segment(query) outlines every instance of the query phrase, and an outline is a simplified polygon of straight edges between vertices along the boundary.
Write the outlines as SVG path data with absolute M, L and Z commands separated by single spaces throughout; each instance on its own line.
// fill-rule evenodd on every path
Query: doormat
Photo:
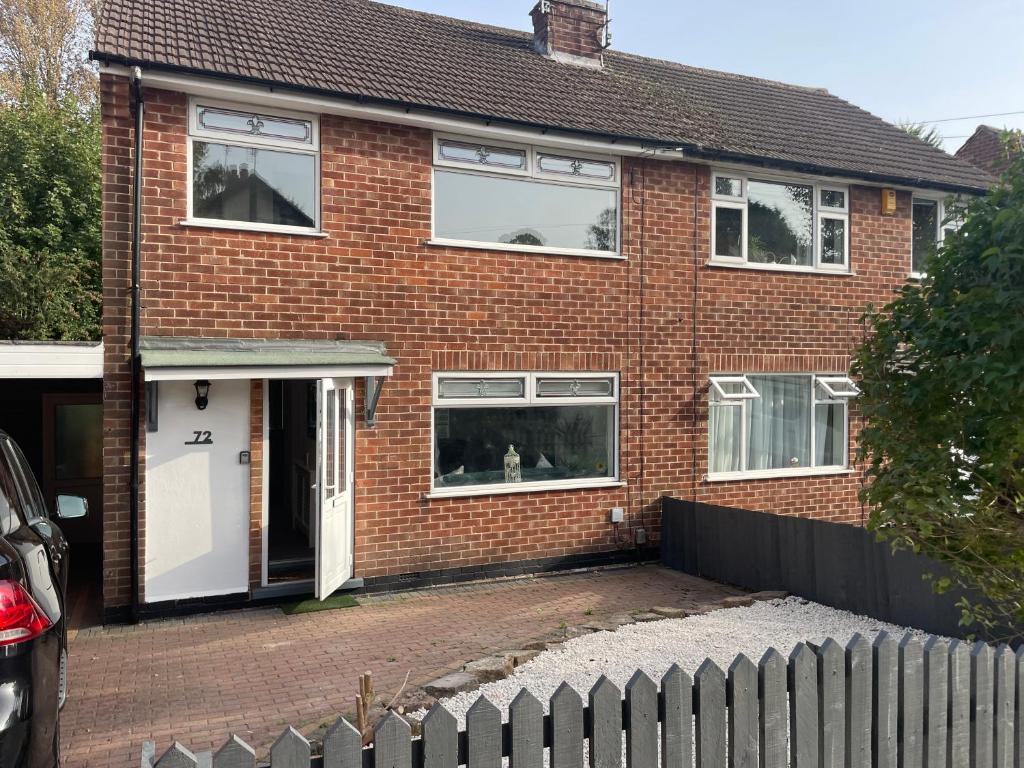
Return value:
M 281 609 L 285 615 L 295 615 L 336 609 L 358 607 L 359 605 L 356 599 L 349 595 L 342 594 L 329 597 L 322 601 L 315 599 L 310 599 L 282 605 Z

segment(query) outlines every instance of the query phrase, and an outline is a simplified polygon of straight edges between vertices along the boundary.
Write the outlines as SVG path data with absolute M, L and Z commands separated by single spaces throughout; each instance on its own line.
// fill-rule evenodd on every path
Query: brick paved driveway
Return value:
M 232 731 L 259 749 L 267 747 L 287 724 L 305 727 L 353 710 L 358 674 L 371 669 L 379 695 L 398 690 L 410 669 L 410 685 L 420 685 L 489 652 L 517 647 L 547 636 L 563 622 L 577 624 L 656 605 L 688 606 L 737 593 L 733 590 L 654 565 L 431 590 L 388 599 L 375 599 L 357 608 L 285 617 L 278 609 L 251 609 L 121 627 L 83 629 L 71 643 L 70 695 L 62 719 L 65 766 L 100 768 L 137 767 L 140 742 L 155 739 L 159 755 L 175 739 L 198 751 L 219 746 Z

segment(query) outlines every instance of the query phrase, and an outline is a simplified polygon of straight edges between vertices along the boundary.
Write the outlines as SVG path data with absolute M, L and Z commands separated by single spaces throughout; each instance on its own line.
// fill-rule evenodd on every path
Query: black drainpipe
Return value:
M 139 434 L 141 382 L 140 347 L 140 265 L 143 151 L 143 135 L 144 105 L 141 82 L 141 68 L 134 67 L 132 79 L 132 92 L 134 103 L 134 152 L 131 287 L 131 366 L 130 389 L 131 412 L 130 443 L 130 488 L 129 501 L 130 525 L 131 613 L 131 621 L 136 624 L 139 619 L 139 559 L 138 555 L 139 539 Z

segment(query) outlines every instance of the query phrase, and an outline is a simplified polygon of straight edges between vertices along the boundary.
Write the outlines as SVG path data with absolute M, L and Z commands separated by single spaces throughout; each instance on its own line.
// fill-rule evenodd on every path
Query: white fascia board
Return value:
M 103 379 L 103 344 L 88 345 L 39 344 L 0 344 L 0 379 Z
M 171 381 L 261 379 L 277 380 L 292 379 L 338 378 L 389 377 L 393 372 L 393 366 L 383 365 L 365 365 L 361 366 L 272 366 L 232 367 L 228 366 L 210 367 L 152 367 L 145 369 L 145 381 Z

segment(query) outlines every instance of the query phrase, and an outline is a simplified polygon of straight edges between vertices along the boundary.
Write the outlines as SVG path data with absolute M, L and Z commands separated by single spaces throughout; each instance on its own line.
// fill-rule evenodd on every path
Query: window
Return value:
M 433 493 L 441 495 L 453 495 L 599 485 L 617 482 L 618 404 L 618 380 L 614 374 L 544 372 L 540 373 L 441 373 L 434 376 L 433 417 Z
M 804 374 L 752 374 L 744 376 L 711 376 L 709 420 L 709 477 L 714 480 L 735 477 L 784 475 L 812 473 L 818 469 L 845 469 L 847 464 L 848 424 L 848 399 L 860 393 L 855 384 L 846 376 L 816 376 Z M 742 397 L 738 385 L 722 394 L 722 381 L 744 383 Z
M 848 193 L 846 188 L 796 181 L 749 177 L 737 174 L 714 173 L 712 186 L 712 262 L 723 264 L 754 264 L 768 268 L 849 271 Z
M 604 256 L 619 255 L 619 164 L 614 158 L 592 157 L 545 150 L 527 146 L 495 145 L 466 139 L 436 136 L 435 146 L 433 241 L 443 244 L 469 245 L 502 249 Z
M 230 223 L 241 228 L 304 232 L 315 231 L 319 228 L 319 151 L 318 122 L 314 117 L 216 105 L 194 100 L 191 104 L 189 141 L 190 149 L 189 221 L 195 223 L 215 225 Z
M 942 243 L 946 236 L 959 229 L 962 223 L 962 212 L 958 210 L 955 198 L 932 198 L 914 197 L 912 204 L 912 234 L 911 277 L 923 277 L 926 272 L 925 266 L 927 261 Z

